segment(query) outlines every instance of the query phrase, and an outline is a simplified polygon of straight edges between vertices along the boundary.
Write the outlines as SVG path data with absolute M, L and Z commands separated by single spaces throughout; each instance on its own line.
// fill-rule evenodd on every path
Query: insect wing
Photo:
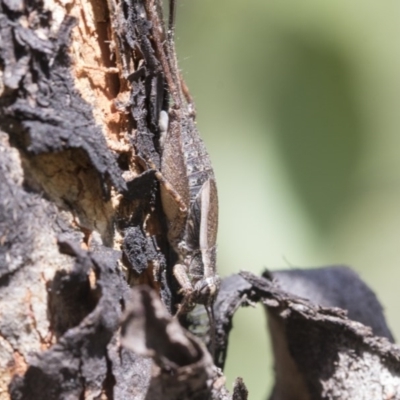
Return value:
M 216 184 L 214 179 L 210 178 L 203 186 L 201 193 L 202 200 L 202 204 L 200 234 L 200 248 L 205 248 L 209 249 L 213 248 L 216 244 L 217 233 L 218 229 L 218 198 Z
M 189 204 L 189 185 L 179 132 L 180 127 L 176 119 L 171 118 L 162 156 L 162 176 L 161 193 L 163 208 L 169 223 L 169 238 L 174 242 L 180 240 L 185 224 L 187 211 Z

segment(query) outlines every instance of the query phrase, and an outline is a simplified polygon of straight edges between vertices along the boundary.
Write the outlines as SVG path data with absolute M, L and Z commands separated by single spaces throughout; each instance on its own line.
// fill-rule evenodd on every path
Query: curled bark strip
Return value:
M 219 369 L 214 366 L 212 359 L 206 348 L 197 338 L 181 327 L 176 318 L 171 317 L 155 292 L 143 286 L 133 289 L 128 299 L 123 319 L 121 331 L 121 341 L 124 346 L 143 356 L 150 356 L 154 359 L 152 376 L 145 399 L 231 399 L 224 385 L 225 379 Z M 240 394 L 243 385 L 235 391 Z
M 154 292 L 144 286 L 132 291 L 127 303 L 123 322 L 121 330 L 122 340 L 122 344 L 126 347 L 131 349 L 142 355 L 157 358 L 159 365 L 168 368 L 178 368 L 198 362 L 201 357 L 202 350 L 194 340 L 189 338 L 179 324 L 177 320 L 172 318 L 160 301 L 158 297 Z
M 237 308 L 250 302 L 261 302 L 265 305 L 273 348 L 275 363 L 275 385 L 271 399 L 370 399 L 398 399 L 400 391 L 400 349 L 391 343 L 392 337 L 383 317 L 382 309 L 373 293 L 360 279 L 356 274 L 343 267 L 331 267 L 311 272 L 287 271 L 283 273 L 271 273 L 273 280 L 258 277 L 250 273 L 244 272 L 225 279 L 215 306 L 217 324 L 217 365 L 223 366 L 226 354 L 228 336 L 233 315 Z M 323 302 L 327 302 L 331 307 L 322 306 L 297 295 L 293 291 L 317 299 L 316 292 L 325 294 Z M 302 280 L 308 281 L 308 293 L 293 289 Z M 280 285 L 279 277 L 292 273 L 286 284 L 285 291 Z M 335 286 L 345 288 L 354 288 L 342 292 L 335 290 Z M 347 313 L 364 323 L 348 318 Z M 314 294 L 311 286 L 318 280 Z M 334 306 L 339 303 L 349 311 Z

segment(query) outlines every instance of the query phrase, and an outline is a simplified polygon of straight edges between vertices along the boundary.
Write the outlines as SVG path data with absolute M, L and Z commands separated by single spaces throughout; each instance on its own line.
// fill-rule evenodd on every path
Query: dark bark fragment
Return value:
M 127 288 L 115 261 L 120 256 L 113 251 L 105 249 L 94 253 L 87 253 L 79 249 L 78 245 L 70 244 L 76 251 L 75 271 L 71 275 L 80 270 L 87 273 L 90 267 L 96 275 L 96 287 L 90 289 L 95 292 L 99 292 L 98 302 L 93 311 L 84 317 L 76 327 L 69 327 L 50 350 L 32 356 L 27 371 L 24 376 L 15 378 L 10 387 L 11 399 L 38 399 L 79 398 L 83 395 L 98 396 L 103 392 L 105 383 L 115 384 L 115 378 L 107 380 L 107 376 L 112 374 L 112 368 L 109 358 L 107 348 L 119 325 L 120 305 Z M 59 301 L 57 312 L 69 314 L 69 307 L 70 303 Z M 53 296 L 64 296 L 59 291 Z M 74 292 L 68 292 L 73 296 Z M 65 304 L 64 308 L 59 304 Z
M 273 279 L 275 279 L 281 288 L 286 291 L 309 300 L 313 303 L 323 307 L 336 307 L 347 311 L 348 318 L 371 327 L 374 335 L 379 336 L 386 337 L 389 341 L 394 342 L 394 338 L 387 325 L 384 316 L 382 307 L 375 294 L 360 278 L 356 273 L 349 268 L 344 266 L 333 266 L 324 268 L 310 269 L 295 269 L 284 271 L 274 271 L 270 273 Z
M 160 169 L 159 134 L 158 120 L 161 109 L 166 109 L 166 101 L 168 96 L 164 87 L 164 79 L 161 73 L 160 63 L 157 58 L 150 39 L 151 35 L 151 24 L 147 19 L 143 3 L 137 0 L 130 1 L 126 0 L 120 3 L 112 1 L 111 19 L 114 31 L 113 33 L 117 44 L 117 50 L 122 66 L 122 75 L 131 83 L 130 98 L 127 104 L 119 105 L 131 114 L 131 126 L 137 130 L 131 137 L 131 143 L 135 147 L 137 154 L 147 161 L 151 161 L 156 168 Z M 141 57 L 145 63 L 139 66 Z
M 32 235 L 32 228 L 38 223 L 43 223 L 42 218 L 48 219 L 46 214 L 42 215 L 41 202 L 39 197 L 31 194 L 28 194 L 19 186 L 21 178 L 21 172 L 18 167 L 16 154 L 11 152 L 8 144 L 7 135 L 0 131 L 0 232 L 1 236 L 0 257 L 0 282 L 5 283 L 4 278 L 9 274 L 13 273 L 27 263 L 34 246 L 34 239 Z
M 382 398 L 372 396 L 373 393 L 396 399 L 400 390 L 400 349 L 389 341 L 392 338 L 384 320 L 381 307 L 377 301 L 375 295 L 360 280 L 357 275 L 342 266 L 311 271 L 289 271 L 271 274 L 277 279 L 273 281 L 244 272 L 225 279 L 215 306 L 217 325 L 217 365 L 223 365 L 225 359 L 227 344 L 227 335 L 231 327 L 231 320 L 234 312 L 241 305 L 245 305 L 249 302 L 261 301 L 265 305 L 268 316 L 275 360 L 276 383 L 270 399 L 353 399 Z M 327 291 L 322 302 L 328 302 L 332 307 L 338 302 L 349 308 L 354 316 L 362 319 L 364 323 L 375 327 L 375 332 L 387 334 L 388 338 L 375 336 L 371 328 L 348 318 L 346 309 L 328 308 L 291 293 L 289 286 L 303 285 L 302 280 L 307 280 L 306 291 L 301 294 L 311 298 Z M 280 287 L 279 276 L 286 276 L 293 272 L 293 276 L 286 282 L 288 292 Z M 332 288 L 346 287 L 355 289 L 343 293 Z M 376 312 L 370 313 L 366 308 L 372 307 Z M 338 285 L 334 284 L 331 280 L 337 280 Z M 311 289 L 317 280 L 319 284 Z M 373 376 L 380 376 L 375 381 Z
M 68 51 L 71 30 L 76 22 L 72 17 L 66 17 L 56 34 L 51 33 L 52 14 L 43 8 L 43 2 L 36 0 L 28 4 L 23 2 L 16 4 L 12 3 L 12 9 L 18 11 L 11 11 L 7 4 L 0 5 L 0 28 L 3 39 L 0 51 L 0 58 L 4 67 L 3 78 L 4 89 L 0 101 L 0 127 L 10 135 L 13 144 L 32 155 L 75 149 L 80 149 L 86 154 L 93 168 L 97 171 L 104 196 L 109 199 L 109 182 L 120 191 L 126 190 L 126 186 L 114 156 L 108 148 L 101 128 L 96 125 L 90 105 L 86 103 L 75 89 L 70 67 Z M 28 27 L 23 21 L 29 21 Z
M 143 286 L 133 290 L 126 307 L 121 330 L 122 342 L 124 346 L 144 356 L 150 356 L 154 359 L 152 376 L 146 396 L 146 400 L 161 399 L 167 400 L 178 399 L 184 400 L 195 399 L 230 399 L 224 385 L 224 379 L 220 370 L 214 366 L 210 355 L 202 343 L 195 337 L 181 327 L 176 319 L 172 318 L 154 292 Z
M 132 271 L 137 274 L 141 274 L 147 269 L 150 262 L 157 259 L 158 254 L 152 237 L 147 237 L 139 227 L 132 227 L 125 230 L 123 249 L 125 255 L 128 263 L 132 268 Z

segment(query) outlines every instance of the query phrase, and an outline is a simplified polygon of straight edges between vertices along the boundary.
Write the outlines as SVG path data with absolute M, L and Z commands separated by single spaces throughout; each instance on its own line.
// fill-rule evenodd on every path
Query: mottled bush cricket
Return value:
M 178 261 L 173 268 L 173 273 L 181 287 L 183 301 L 178 310 L 178 314 L 188 312 L 197 304 L 203 304 L 206 308 L 212 331 L 214 326 L 212 306 L 219 288 L 220 280 L 216 272 L 216 241 L 218 222 L 218 203 L 215 177 L 205 145 L 199 136 L 195 121 L 195 109 L 191 97 L 178 71 L 174 40 L 174 24 L 175 0 L 170 0 L 170 5 L 167 38 L 164 43 L 164 33 L 158 10 L 159 5 L 153 0 L 145 0 L 146 11 L 152 23 L 152 33 L 156 51 L 161 64 L 168 87 L 171 103 L 168 114 L 163 110 L 160 115 L 160 125 L 162 153 L 161 172 L 157 176 L 161 183 L 161 194 L 163 209 L 168 221 L 168 240 L 178 256 Z

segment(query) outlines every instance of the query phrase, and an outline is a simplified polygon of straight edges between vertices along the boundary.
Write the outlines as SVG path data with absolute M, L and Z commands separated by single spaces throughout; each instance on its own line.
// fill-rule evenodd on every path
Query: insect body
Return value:
M 197 303 L 211 306 L 219 286 L 219 278 L 216 273 L 216 238 L 218 222 L 218 205 L 216 183 L 208 154 L 195 126 L 193 117 L 182 118 L 180 137 L 176 137 L 174 131 L 167 132 L 162 159 L 162 175 L 171 186 L 167 184 L 161 186 L 161 192 L 164 210 L 169 221 L 169 229 L 168 238 L 178 255 L 179 259 L 173 270 L 174 274 L 181 286 L 184 297 L 183 311 L 191 308 Z
M 160 124 L 162 152 L 161 171 L 158 175 L 161 185 L 161 194 L 164 212 L 168 221 L 168 239 L 178 256 L 178 260 L 173 269 L 173 273 L 180 285 L 184 298 L 178 312 L 189 312 L 196 304 L 204 304 L 209 315 L 219 287 L 220 280 L 216 272 L 216 239 L 218 224 L 218 204 L 216 183 L 209 156 L 196 128 L 194 107 L 187 91 L 183 90 L 183 83 L 177 68 L 173 36 L 173 16 L 174 0 L 171 0 L 170 19 L 166 53 L 160 33 L 161 24 L 153 0 L 146 0 L 146 10 L 153 24 L 153 37 L 173 103 L 170 108 L 168 125 L 166 121 L 166 112 L 162 111 L 160 117 Z

